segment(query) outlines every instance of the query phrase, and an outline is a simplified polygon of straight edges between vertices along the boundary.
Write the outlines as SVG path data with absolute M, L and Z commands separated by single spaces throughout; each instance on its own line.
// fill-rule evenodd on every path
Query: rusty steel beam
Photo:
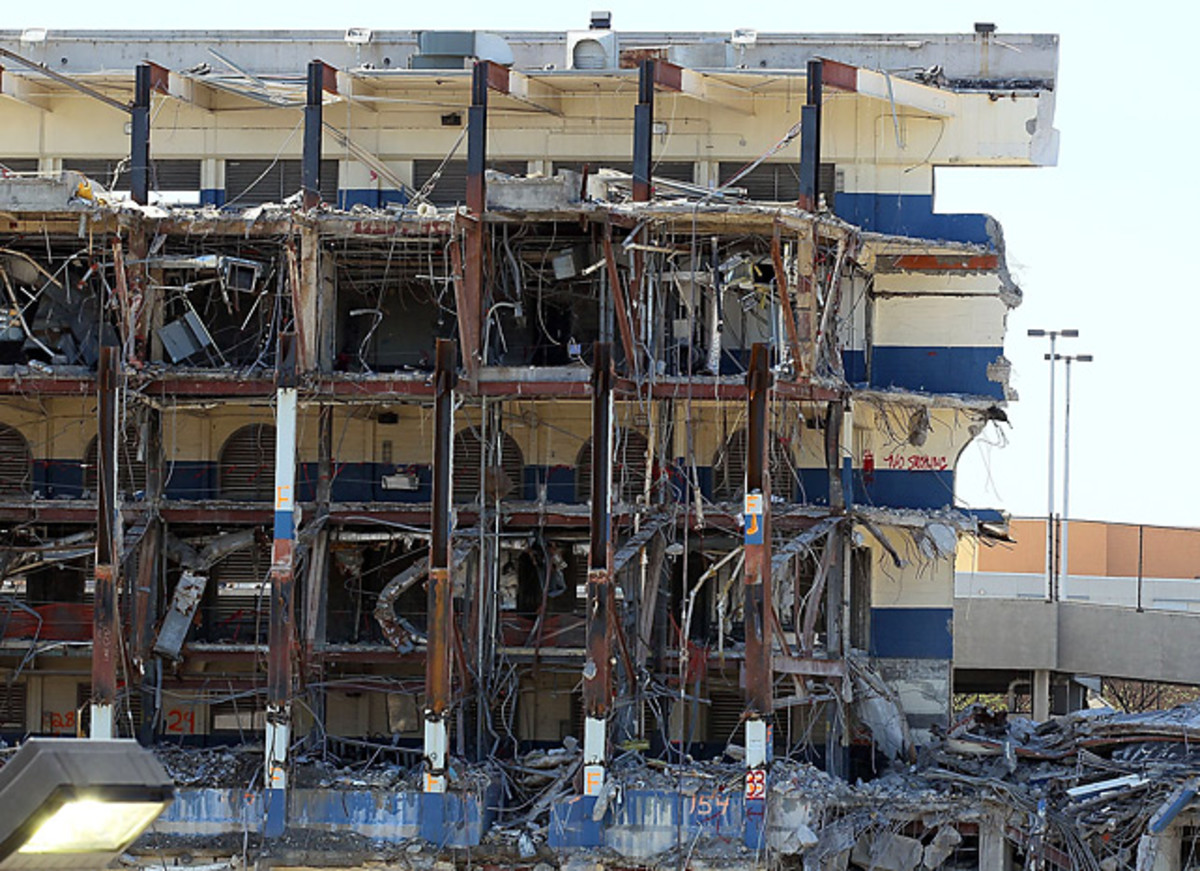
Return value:
M 293 688 L 293 651 L 296 639 L 294 617 L 295 565 L 295 482 L 297 435 L 297 407 L 295 337 L 293 333 L 282 333 L 277 352 L 277 377 L 275 469 L 274 530 L 271 568 L 267 665 L 267 715 L 265 745 L 265 811 L 264 836 L 275 837 L 282 836 L 286 823 L 287 766 L 291 735 L 291 700 Z
M 782 253 L 780 224 L 776 223 L 772 234 L 771 252 L 775 275 L 777 291 L 783 311 L 787 337 L 793 360 L 793 380 L 799 380 L 805 375 L 806 369 L 801 353 L 800 341 L 794 308 Z
M 608 344 L 596 342 L 593 351 L 592 402 L 592 437 L 590 539 L 586 603 L 586 659 L 583 671 L 584 741 L 584 796 L 597 796 L 604 783 L 607 752 L 607 721 L 610 711 L 612 688 L 611 664 L 612 600 L 612 539 L 611 500 L 613 406 L 613 378 L 611 348 Z
M 772 672 L 772 644 L 769 626 L 771 603 L 771 555 L 768 402 L 772 381 L 767 344 L 757 343 L 752 348 L 749 369 L 746 376 L 748 410 L 744 520 L 744 559 L 743 582 L 745 637 L 745 682 L 746 702 L 745 727 L 746 765 L 745 794 L 746 809 L 745 844 L 758 849 L 764 834 L 770 735 L 769 720 L 773 711 Z
M 118 480 L 117 467 L 118 392 L 120 360 L 118 346 L 106 343 L 100 350 L 98 371 L 99 393 L 98 411 L 96 547 L 95 551 L 93 625 L 91 720 L 90 738 L 104 740 L 115 737 L 116 672 L 118 653 L 118 620 L 117 575 L 119 568 L 119 540 L 121 523 L 116 504 Z
M 425 793 L 444 793 L 447 787 L 448 743 L 448 721 L 451 705 L 453 623 L 451 530 L 452 520 L 452 475 L 454 419 L 454 391 L 456 384 L 455 349 L 451 340 L 439 339 L 436 345 L 434 384 L 436 389 L 433 458 L 433 497 L 429 562 L 425 724 L 424 731 Z
M 616 264 L 611 236 L 611 224 L 605 226 L 603 238 L 603 247 L 606 267 L 623 350 L 625 354 L 628 371 L 637 379 L 639 368 L 639 357 L 636 346 L 631 313 Z

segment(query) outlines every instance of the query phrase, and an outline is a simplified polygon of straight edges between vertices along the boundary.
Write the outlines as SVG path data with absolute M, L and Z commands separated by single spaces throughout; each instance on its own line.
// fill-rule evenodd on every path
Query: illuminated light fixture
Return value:
M 0 772 L 0 871 L 57 871 L 103 867 L 121 854 L 159 815 L 174 796 L 174 785 L 154 755 L 131 740 L 32 739 L 26 741 Z

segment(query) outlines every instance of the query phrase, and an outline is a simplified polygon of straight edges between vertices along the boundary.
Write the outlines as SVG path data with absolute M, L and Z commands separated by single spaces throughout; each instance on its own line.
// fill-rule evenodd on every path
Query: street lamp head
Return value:
M 1027 337 L 1043 337 L 1047 335 L 1047 332 L 1043 329 L 1039 329 L 1031 328 L 1027 330 Z
M 1075 361 L 1080 362 L 1092 362 L 1094 358 L 1092 354 L 1081 354 L 1074 357 Z
M 1059 334 L 1064 337 L 1079 337 L 1079 329 L 1065 329 L 1061 330 Z
M 0 871 L 55 871 L 104 866 L 126 849 L 158 816 L 174 796 L 173 783 L 152 753 L 131 740 L 33 739 L 28 739 L 0 771 L 0 856 Z

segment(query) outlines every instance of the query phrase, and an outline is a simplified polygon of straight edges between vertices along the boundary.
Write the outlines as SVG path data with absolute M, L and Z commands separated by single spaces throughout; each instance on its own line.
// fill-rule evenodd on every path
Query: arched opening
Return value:
M 484 471 L 484 459 L 485 447 L 483 434 L 477 427 L 471 426 L 457 432 L 453 442 L 453 500 L 457 503 L 473 503 L 478 501 L 482 481 L 489 499 L 521 498 L 523 491 L 524 461 L 523 454 L 515 439 L 507 433 L 501 433 L 500 453 L 499 462 Z
M 713 472 L 713 501 L 726 502 L 740 500 L 744 494 L 748 440 L 747 428 L 741 428 L 732 433 L 714 455 L 712 464 Z M 769 445 L 768 471 L 773 495 L 791 500 L 795 491 L 795 479 L 794 464 L 789 450 L 777 433 L 771 432 L 768 437 Z
M 118 459 L 118 491 L 130 496 L 146 489 L 146 460 L 138 458 L 141 435 L 137 426 L 127 426 L 122 433 L 117 445 Z M 83 486 L 85 491 L 94 495 L 98 493 L 99 466 L 98 461 L 98 437 L 93 437 L 86 449 L 83 461 Z
M 615 502 L 634 503 L 643 496 L 646 480 L 646 463 L 650 450 L 648 439 L 642 432 L 633 429 L 619 428 L 615 432 L 612 474 L 612 491 Z M 577 501 L 587 501 L 591 499 L 592 450 L 592 440 L 590 437 L 579 450 L 576 460 L 575 492 Z
M 0 424 L 0 495 L 29 495 L 32 491 L 32 455 L 27 441 L 19 431 L 11 426 Z
M 222 447 L 218 463 L 218 498 L 241 501 L 273 501 L 276 432 L 274 426 L 267 424 L 251 424 L 240 428 L 230 435 Z

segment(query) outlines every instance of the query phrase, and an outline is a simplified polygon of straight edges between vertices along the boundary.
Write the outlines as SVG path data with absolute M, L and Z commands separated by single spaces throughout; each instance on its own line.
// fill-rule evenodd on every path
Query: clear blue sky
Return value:
M 1007 348 L 1021 400 L 1011 406 L 1004 448 L 976 444 L 965 452 L 958 492 L 970 504 L 1032 515 L 1045 513 L 1048 376 L 1044 341 L 1025 338 L 1027 327 L 1080 328 L 1081 338 L 1064 342 L 1064 351 L 1096 354 L 1096 363 L 1076 366 L 1074 379 L 1071 515 L 1082 518 L 1200 526 L 1200 476 L 1191 439 L 1200 418 L 1193 396 L 1200 295 L 1190 268 L 1200 190 L 1195 168 L 1196 110 L 1193 105 L 1199 11 L 1195 4 L 1089 2 L 860 2 L 837 4 L 762 2 L 749 6 L 711 0 L 672 2 L 601 0 L 591 3 L 486 3 L 473 0 L 453 4 L 315 3 L 227 0 L 142 6 L 62 0 L 49 5 L 11 4 L 3 27 L 180 29 L 443 28 L 564 30 L 584 26 L 592 8 L 610 8 L 617 30 L 730 30 L 736 27 L 808 32 L 966 32 L 975 21 L 994 21 L 1001 32 L 1055 32 L 1062 36 L 1056 124 L 1062 135 L 1059 168 L 1031 170 L 957 170 L 938 173 L 939 209 L 992 213 L 1004 223 L 1010 264 L 1025 293 L 1025 303 L 1010 315 Z M 995 429 L 983 438 L 998 442 Z

